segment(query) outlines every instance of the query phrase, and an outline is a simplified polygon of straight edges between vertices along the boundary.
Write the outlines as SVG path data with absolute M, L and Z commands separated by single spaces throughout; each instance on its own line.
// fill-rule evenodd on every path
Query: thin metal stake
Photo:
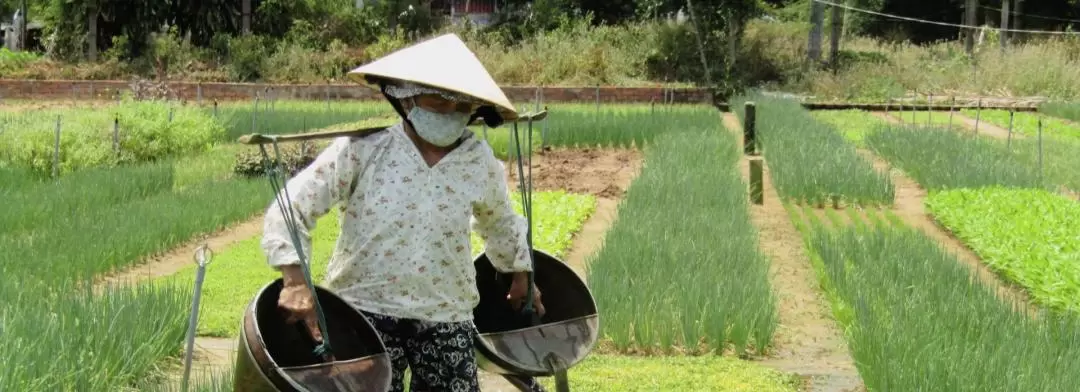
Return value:
M 952 130 L 953 124 L 953 118 L 955 107 L 955 96 L 952 96 L 951 98 L 949 116 L 948 128 Z
M 976 116 L 976 121 L 974 131 L 977 136 L 978 133 L 981 116 L 981 108 L 982 98 L 980 97 L 978 101 Z
M 1040 184 L 1042 183 L 1043 171 L 1043 146 L 1042 127 L 1043 129 L 1042 120 L 1041 114 L 1038 118 L 1038 139 L 1037 143 L 1038 147 L 1038 169 Z
M 52 177 L 57 180 L 59 173 L 60 150 L 61 134 L 61 117 L 58 113 L 56 120 L 55 137 Z
M 187 392 L 194 347 L 195 332 L 197 328 L 202 285 L 204 280 L 206 268 L 212 258 L 213 254 L 208 245 L 204 244 L 195 250 L 195 259 L 197 266 L 196 277 L 194 285 L 194 292 L 192 304 L 192 309 L 186 337 L 186 349 L 184 363 L 184 371 L 182 383 L 182 391 Z
M 1009 119 L 1009 124 L 1007 142 L 1007 149 L 1011 152 L 1011 142 L 1013 134 L 1014 124 L 1014 111 L 1010 108 Z
M 931 127 L 932 126 L 933 104 L 933 94 L 928 94 L 928 104 L 927 109 L 928 113 L 927 118 L 927 127 Z
M 597 85 L 596 90 L 595 97 L 596 95 L 596 108 L 598 112 L 600 109 L 600 87 L 601 86 Z
M 251 132 L 253 133 L 257 132 L 256 117 L 258 109 L 259 97 L 257 93 L 256 94 L 254 100 L 254 102 L 252 114 L 252 125 Z
M 547 124 L 546 118 L 542 123 L 541 130 L 541 152 L 543 152 L 546 147 L 547 129 L 548 129 Z M 544 109 L 546 112 L 547 108 L 546 105 L 545 105 Z
M 113 145 L 114 153 L 119 154 L 120 150 L 119 131 L 119 123 L 118 116 L 114 117 L 113 136 Z

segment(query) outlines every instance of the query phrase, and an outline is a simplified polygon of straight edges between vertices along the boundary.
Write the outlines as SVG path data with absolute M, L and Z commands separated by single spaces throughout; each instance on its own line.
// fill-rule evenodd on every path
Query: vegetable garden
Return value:
M 704 105 L 636 105 L 548 104 L 549 118 L 534 126 L 533 166 L 539 173 L 535 203 L 536 247 L 562 259 L 585 275 L 600 310 L 602 340 L 589 358 L 569 371 L 572 391 L 734 390 L 743 391 L 826 390 L 830 376 L 850 370 L 867 390 L 1071 391 L 1080 368 L 1076 313 L 1080 291 L 1078 218 L 1080 111 L 1067 104 L 1049 104 L 1038 113 L 995 111 L 917 112 L 807 111 L 796 102 L 755 93 L 733 98 L 730 116 Z M 215 249 L 203 288 L 198 329 L 199 341 L 235 342 L 241 312 L 258 288 L 276 277 L 259 249 L 260 218 L 273 197 L 252 166 L 257 148 L 235 144 L 236 137 L 253 132 L 269 134 L 394 123 L 393 109 L 381 102 L 254 102 L 202 105 L 127 100 L 95 108 L 50 108 L 0 111 L 0 195 L 10 202 L 0 215 L 0 291 L 0 363 L 0 390 L 176 390 L 196 268 L 187 247 L 233 229 L 233 238 Z M 751 101 L 759 150 L 766 166 L 763 205 L 748 198 L 749 175 L 741 137 Z M 339 225 L 333 212 L 320 220 L 313 234 L 314 279 L 321 280 Z M 231 390 L 230 361 L 196 367 L 199 391 Z M 830 360 L 806 348 L 829 332 L 842 342 L 835 368 L 807 370 Z M 508 129 L 475 128 L 502 160 L 513 157 Z M 799 308 L 820 306 L 831 332 L 799 327 Z M 316 144 L 292 149 L 285 157 L 296 171 L 320 151 Z M 1005 139 L 969 127 L 974 119 L 1016 132 Z M 805 279 L 808 289 L 795 292 L 790 281 Z M 770 249 L 779 244 L 802 250 L 786 254 Z M 804 266 L 792 276 L 777 266 Z M 473 255 L 482 251 L 482 242 L 473 238 Z

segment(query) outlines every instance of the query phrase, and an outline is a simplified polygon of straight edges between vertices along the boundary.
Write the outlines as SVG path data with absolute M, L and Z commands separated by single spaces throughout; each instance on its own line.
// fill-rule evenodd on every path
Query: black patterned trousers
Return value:
M 408 319 L 403 319 L 366 312 L 362 312 L 378 331 L 391 359 L 393 371 L 390 392 L 404 392 L 404 373 L 406 368 L 411 370 L 410 392 L 479 392 L 474 346 L 475 328 L 471 322 L 448 323 L 437 323 Z

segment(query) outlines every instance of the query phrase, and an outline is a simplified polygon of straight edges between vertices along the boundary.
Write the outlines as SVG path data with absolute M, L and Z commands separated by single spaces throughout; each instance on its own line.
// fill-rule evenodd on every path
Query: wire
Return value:
M 1073 23 L 1080 23 L 1080 20 L 1074 19 L 1058 18 L 1054 17 L 1031 14 L 1014 12 L 1015 11 L 1009 11 L 1010 16 L 1024 16 L 1032 18 Z M 980 6 L 980 8 L 1001 12 L 1001 9 L 987 6 Z
M 1080 35 L 1080 32 L 1055 31 L 1035 30 L 1002 29 L 986 26 L 972 26 L 942 22 L 926 20 L 895 15 L 857 8 L 824 0 L 810 0 L 812 1 L 857 12 L 913 22 L 966 29 L 979 30 L 983 29 L 1018 33 L 1037 34 L 1060 35 Z

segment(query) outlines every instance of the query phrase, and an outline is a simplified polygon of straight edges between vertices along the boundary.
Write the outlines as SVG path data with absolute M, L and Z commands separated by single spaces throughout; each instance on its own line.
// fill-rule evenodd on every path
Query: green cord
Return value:
M 324 312 L 311 276 L 310 271 L 300 240 L 291 200 L 287 189 L 282 183 L 277 181 L 277 173 L 283 173 L 280 151 L 278 147 L 278 138 L 274 136 L 269 136 L 272 140 L 275 156 L 274 165 L 272 166 L 267 152 L 263 144 L 259 145 L 263 158 L 264 167 L 279 208 L 282 214 L 288 229 L 302 269 L 306 284 L 311 293 L 314 303 L 319 326 L 322 332 L 322 343 L 314 349 L 314 354 L 326 358 L 332 354 L 328 330 Z M 287 178 L 287 173 L 282 175 Z
M 519 185 L 521 192 L 522 205 L 528 224 L 526 239 L 528 248 L 527 249 L 531 267 L 528 273 L 528 284 L 525 304 L 522 310 L 523 314 L 533 314 L 534 310 L 535 261 L 533 256 L 532 227 L 531 175 L 530 178 L 530 186 L 526 188 L 524 177 L 523 158 L 520 137 L 517 122 L 513 122 L 513 132 L 517 155 L 517 161 Z M 530 132 L 529 139 L 531 148 L 531 120 L 530 123 Z M 530 174 L 531 172 L 531 163 L 530 165 Z

